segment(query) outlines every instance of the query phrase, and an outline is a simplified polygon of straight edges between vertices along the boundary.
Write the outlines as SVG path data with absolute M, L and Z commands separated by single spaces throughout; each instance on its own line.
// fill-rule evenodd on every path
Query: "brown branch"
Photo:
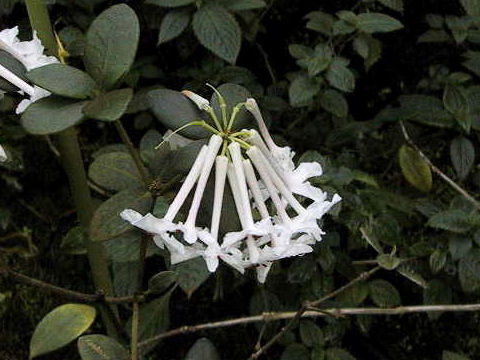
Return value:
M 460 194 L 466 199 L 470 202 L 480 211 L 480 203 L 474 198 L 465 190 L 433 164 L 432 162 L 411 139 L 403 123 L 400 120 L 400 126 L 404 137 L 406 141 L 418 154 L 429 166 L 434 173 L 435 173 Z
M 0 267 L 0 275 L 5 275 L 21 283 L 33 286 L 54 294 L 60 295 L 67 298 L 74 299 L 80 302 L 91 303 L 102 303 L 115 304 L 139 302 L 144 301 L 145 296 L 141 295 L 128 296 L 120 297 L 104 296 L 104 294 L 89 294 L 67 289 L 36 279 L 23 275 L 5 267 Z
M 455 305 L 433 305 L 411 306 L 404 306 L 392 308 L 340 308 L 322 309 L 322 311 L 307 311 L 302 314 L 301 318 L 314 318 L 330 316 L 336 317 L 358 315 L 399 315 L 411 313 L 440 312 L 467 312 L 480 311 L 480 304 L 457 304 Z M 178 335 L 194 333 L 204 330 L 215 329 L 259 322 L 268 322 L 284 320 L 295 318 L 298 312 L 279 312 L 277 313 L 264 313 L 260 315 L 252 316 L 190 326 L 183 326 L 163 333 L 143 341 L 138 344 L 141 347 L 149 346 L 164 339 Z

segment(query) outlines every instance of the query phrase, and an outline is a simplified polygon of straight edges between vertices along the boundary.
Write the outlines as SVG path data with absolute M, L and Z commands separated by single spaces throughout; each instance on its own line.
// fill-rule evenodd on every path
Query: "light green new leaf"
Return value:
M 430 167 L 414 149 L 404 144 L 399 150 L 399 160 L 401 169 L 404 176 L 408 182 L 416 188 L 421 191 L 426 192 L 430 191 L 432 186 L 432 176 Z
M 50 96 L 45 98 L 41 99 L 30 105 L 22 115 L 21 122 L 26 131 L 31 134 L 38 135 L 44 135 L 53 134 L 59 132 L 77 124 L 85 118 L 82 110 L 86 103 L 83 101 L 79 102 L 74 100 L 54 96 Z
M 382 33 L 395 31 L 403 28 L 402 23 L 394 18 L 382 13 L 363 13 L 358 15 L 357 20 L 356 27 L 361 31 L 367 33 Z
M 56 350 L 66 345 L 78 337 L 90 327 L 94 320 L 96 315 L 96 311 L 94 307 L 82 304 L 66 304 L 56 308 L 46 315 L 38 324 L 33 334 L 30 344 L 30 359 Z
M 240 51 L 241 43 L 241 30 L 236 20 L 225 8 L 214 2 L 203 5 L 195 14 L 193 20 L 193 30 L 200 43 L 216 55 L 234 65 Z
M 121 89 L 119 90 L 114 90 L 107 93 L 97 95 L 93 100 L 89 101 L 83 109 L 84 114 L 90 118 L 109 122 L 117 120 L 125 113 L 133 96 L 133 89 Z
M 143 183 L 141 176 L 130 154 L 123 152 L 110 152 L 97 157 L 94 162 L 90 165 L 88 173 L 89 177 L 97 184 L 106 189 L 116 191 L 124 190 L 124 189 L 136 187 L 141 187 Z
M 335 88 L 344 92 L 352 92 L 355 87 L 355 78 L 353 73 L 348 67 L 349 61 L 344 58 L 337 57 L 332 60 L 329 67 L 327 72 L 326 77 L 330 85 Z
M 129 352 L 116 340 L 107 336 L 98 334 L 90 335 L 83 336 L 78 339 L 77 345 L 80 356 L 82 360 L 129 360 L 130 358 Z
M 35 84 L 57 95 L 75 99 L 85 99 L 93 96 L 97 87 L 95 81 L 86 73 L 69 65 L 59 64 L 51 64 L 34 69 L 27 73 L 27 77 Z
M 158 42 L 160 44 L 167 42 L 179 36 L 188 26 L 190 22 L 191 16 L 190 11 L 186 9 L 175 9 L 168 12 L 163 18 L 160 27 Z
M 144 3 L 156 5 L 162 7 L 179 7 L 191 4 L 195 2 L 197 0 L 148 0 Z
M 221 360 L 220 356 L 217 350 L 213 344 L 209 339 L 205 338 L 200 338 L 202 339 L 197 340 L 189 350 L 184 360 Z
M 471 141 L 463 136 L 459 136 L 452 140 L 450 147 L 450 157 L 455 170 L 459 179 L 462 180 L 468 175 L 474 163 L 475 159 L 475 150 L 473 145 Z
M 139 38 L 140 29 L 139 22 L 135 13 L 131 8 L 124 4 L 120 4 L 111 7 L 104 11 L 94 20 L 89 29 L 86 36 L 84 63 L 88 72 L 97 82 L 100 87 L 107 90 L 111 89 L 129 70 L 134 60 L 136 54 Z

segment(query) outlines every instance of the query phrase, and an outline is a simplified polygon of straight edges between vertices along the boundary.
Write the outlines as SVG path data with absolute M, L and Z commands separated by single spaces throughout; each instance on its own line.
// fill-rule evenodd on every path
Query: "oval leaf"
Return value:
M 114 339 L 104 335 L 96 335 L 88 335 L 80 337 L 77 343 L 78 349 L 82 360 L 130 360 L 129 352 L 119 343 Z
M 194 3 L 197 0 L 147 0 L 146 3 L 156 5 L 162 7 L 178 7 L 183 6 Z
M 84 114 L 90 118 L 108 122 L 118 120 L 125 113 L 130 102 L 133 96 L 133 89 L 120 89 L 96 96 L 93 100 L 89 101 L 83 109 Z
M 131 8 L 124 4 L 120 4 L 111 7 L 104 11 L 94 20 L 87 33 L 86 38 L 84 62 L 88 72 L 97 82 L 100 87 L 108 90 L 114 86 L 120 78 L 128 72 L 134 60 L 137 49 L 140 29 L 138 20 L 136 14 Z
M 416 188 L 421 191 L 426 192 L 430 191 L 432 186 L 432 177 L 431 170 L 429 166 L 414 149 L 404 144 L 399 151 L 399 159 L 402 172 L 407 181 Z
M 474 163 L 475 159 L 475 150 L 472 142 L 468 139 L 462 136 L 458 136 L 451 142 L 450 147 L 450 157 L 455 170 L 459 179 L 462 180 L 468 175 Z
M 57 95 L 75 99 L 84 99 L 92 97 L 97 87 L 95 81 L 86 73 L 69 65 L 59 64 L 51 64 L 34 69 L 27 73 L 27 77 L 34 83 L 39 86 Z
M 392 307 L 400 305 L 401 303 L 400 295 L 397 289 L 387 281 L 380 279 L 372 281 L 368 283 L 370 296 L 373 302 L 380 307 Z
M 239 26 L 235 19 L 226 9 L 214 2 L 202 6 L 195 14 L 193 20 L 193 28 L 194 32 L 201 44 L 211 51 L 216 55 L 230 63 L 234 64 L 238 56 L 241 45 L 241 31 Z
M 94 320 L 96 315 L 96 311 L 94 307 L 82 304 L 66 304 L 56 308 L 44 317 L 37 326 L 33 334 L 30 344 L 30 358 L 32 358 L 54 351 L 66 345 L 78 337 L 90 327 Z
M 9 53 L 3 50 L 0 50 L 0 65 L 8 69 L 24 81 L 28 82 L 26 75 L 27 70 L 24 65 L 13 56 Z M 0 89 L 7 92 L 14 92 L 20 89 L 13 85 L 2 77 L 0 77 Z
M 230 83 L 220 85 L 217 89 L 224 99 L 227 105 L 227 117 L 229 118 L 232 110 L 234 106 L 245 101 L 252 96 L 248 90 L 242 86 Z M 236 116 L 235 121 L 232 127 L 232 130 L 238 130 L 250 127 L 253 123 L 253 119 L 249 112 L 243 107 Z M 209 102 L 214 109 L 218 119 L 222 119 L 221 111 L 217 95 L 215 92 Z
M 171 271 L 163 271 L 158 273 L 148 280 L 148 290 L 153 293 L 162 293 L 169 289 L 176 281 L 176 276 L 175 272 Z
M 220 357 L 214 345 L 209 339 L 205 338 L 200 338 L 202 339 L 197 340 L 194 344 L 189 350 L 184 360 L 220 360 Z
M 85 102 L 80 102 L 69 99 L 52 96 L 41 99 L 30 105 L 22 115 L 21 122 L 26 131 L 35 135 L 45 135 L 59 132 L 77 124 L 85 118 L 81 109 L 85 106 Z
M 381 33 L 394 31 L 403 28 L 403 26 L 401 22 L 385 14 L 379 13 L 365 13 L 357 15 L 357 21 L 356 25 L 359 30 L 366 33 L 372 33 L 379 32 Z
M 185 9 L 176 9 L 170 11 L 166 14 L 162 20 L 159 33 L 158 44 L 161 44 L 169 41 L 177 37 L 186 29 L 189 24 L 191 16 L 189 11 Z

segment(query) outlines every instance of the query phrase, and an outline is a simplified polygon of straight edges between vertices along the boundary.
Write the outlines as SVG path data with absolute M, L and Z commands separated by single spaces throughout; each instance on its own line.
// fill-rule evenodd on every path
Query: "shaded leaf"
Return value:
M 206 281 L 210 274 L 203 259 L 199 257 L 174 265 L 170 269 L 176 273 L 176 280 L 178 284 L 186 294 L 190 297 L 197 288 Z
M 472 225 L 468 213 L 462 210 L 458 209 L 451 209 L 435 214 L 429 218 L 427 225 L 436 228 L 446 230 L 458 233 L 464 233 L 469 231 L 472 227 Z
M 72 255 L 83 255 L 87 253 L 85 245 L 87 238 L 84 228 L 80 226 L 76 226 L 71 228 L 68 232 L 63 238 L 60 245 L 60 250 L 64 253 Z
M 162 271 L 151 277 L 148 282 L 148 290 L 153 293 L 163 293 L 171 287 L 176 281 L 176 273 L 173 271 Z
M 473 249 L 466 257 L 462 258 L 459 262 L 459 266 L 458 271 L 460 282 L 462 287 L 465 292 L 474 292 L 480 289 L 480 249 Z
M 133 89 L 121 89 L 119 90 L 114 90 L 107 93 L 97 95 L 93 100 L 89 101 L 83 109 L 84 114 L 89 117 L 95 119 L 108 122 L 118 120 L 125 113 L 130 102 L 133 96 Z
M 348 103 L 344 96 L 338 91 L 329 89 L 322 94 L 320 98 L 320 105 L 327 111 L 333 114 L 338 117 L 345 118 L 348 114 Z
M 293 80 L 289 88 L 289 99 L 292 106 L 298 107 L 307 105 L 318 93 L 320 90 L 320 84 L 316 80 L 309 77 L 305 75 L 300 75 Z
M 353 73 L 348 67 L 348 60 L 338 57 L 332 60 L 329 67 L 327 72 L 326 77 L 328 81 L 331 86 L 340 90 L 344 92 L 352 92 L 355 87 L 355 78 Z
M 421 191 L 426 192 L 430 191 L 432 186 L 432 176 L 430 167 L 414 149 L 404 144 L 399 150 L 399 160 L 401 169 L 404 176 L 408 182 L 416 188 Z
M 402 23 L 394 18 L 382 13 L 372 13 L 363 13 L 358 15 L 357 20 L 356 27 L 361 31 L 367 33 L 371 33 L 380 32 L 380 33 L 393 31 L 398 30 L 403 28 Z
M 393 285 L 386 281 L 381 279 L 379 279 L 368 282 L 370 296 L 373 302 L 380 307 L 392 307 L 400 305 L 401 303 L 400 295 L 398 291 Z
M 462 180 L 466 178 L 473 166 L 475 159 L 475 150 L 472 142 L 468 139 L 462 136 L 459 136 L 452 140 L 450 147 L 450 158 L 459 179 Z
M 162 20 L 159 33 L 158 44 L 161 44 L 169 41 L 179 36 L 188 26 L 190 22 L 191 16 L 190 12 L 186 9 L 175 9 L 170 11 L 166 14 Z
M 324 346 L 325 342 L 323 332 L 313 321 L 309 320 L 302 320 L 300 323 L 299 330 L 300 336 L 302 343 L 308 347 Z
M 220 356 L 217 350 L 213 344 L 209 339 L 205 338 L 200 338 L 195 342 L 189 350 L 184 360 L 220 360 Z
M 116 340 L 107 336 L 98 334 L 88 335 L 80 337 L 77 344 L 79 353 L 82 360 L 129 360 L 130 358 L 129 352 Z
M 283 352 L 280 358 L 280 360 L 310 360 L 310 354 L 307 348 L 301 344 L 295 343 L 286 347 L 286 348 Z
M 156 5 L 162 7 L 178 7 L 188 5 L 193 3 L 197 0 L 147 0 L 146 3 Z
M 325 360 L 356 360 L 349 352 L 343 349 L 337 348 L 331 348 L 326 350 Z

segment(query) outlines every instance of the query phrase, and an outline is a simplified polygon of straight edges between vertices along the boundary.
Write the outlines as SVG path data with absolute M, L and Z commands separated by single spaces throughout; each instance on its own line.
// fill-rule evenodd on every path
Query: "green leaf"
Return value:
M 150 302 L 140 306 L 139 317 L 139 323 L 138 336 L 141 341 L 154 336 L 167 330 L 170 324 L 169 309 L 169 304 L 172 292 L 171 290 L 166 294 Z M 125 326 L 127 333 L 131 334 L 131 323 L 132 319 L 130 318 Z
M 290 104 L 295 107 L 299 107 L 303 106 L 308 105 L 311 100 L 317 95 L 320 90 L 320 84 L 316 80 L 309 77 L 305 75 L 300 75 L 293 80 L 289 88 L 289 96 Z
M 324 346 L 325 342 L 323 331 L 313 321 L 309 320 L 301 320 L 299 328 L 300 337 L 303 344 L 308 347 Z
M 175 130 L 188 123 L 199 120 L 202 117 L 200 112 L 194 103 L 181 93 L 176 91 L 165 89 L 156 89 L 148 93 L 148 100 L 154 114 L 159 121 L 169 129 Z M 194 139 L 198 139 L 207 137 L 210 134 L 202 128 L 197 126 L 186 128 L 178 133 L 182 135 Z
M 446 230 L 458 233 L 464 233 L 469 231 L 473 227 L 469 218 L 469 214 L 462 210 L 458 209 L 451 209 L 435 214 L 429 218 L 427 225 L 434 228 Z
M 98 334 L 93 334 L 80 337 L 77 342 L 78 350 L 82 360 L 129 360 L 130 358 L 129 352 L 116 340 L 107 336 Z
M 86 38 L 84 61 L 86 69 L 95 80 L 101 88 L 108 90 L 114 87 L 117 82 L 129 71 L 132 65 L 136 54 L 139 38 L 140 29 L 138 20 L 136 14 L 131 8 L 124 4 L 120 4 L 111 7 L 100 14 L 92 23 L 87 33 Z
M 160 27 L 158 42 L 160 44 L 167 42 L 179 36 L 188 26 L 190 22 L 191 17 L 191 13 L 186 9 L 175 9 L 168 12 L 163 18 Z
M 448 246 L 449 244 L 449 250 L 453 261 L 456 261 L 462 258 L 468 254 L 472 248 L 472 240 L 464 237 L 465 236 L 456 236 L 454 235 L 449 237 Z
M 393 270 L 398 267 L 399 264 L 400 266 L 401 261 L 400 259 L 392 255 L 388 254 L 379 254 L 377 257 L 377 261 L 378 265 L 387 270 Z
M 30 359 L 56 350 L 66 345 L 78 337 L 90 327 L 95 319 L 96 311 L 94 307 L 82 304 L 65 304 L 54 309 L 44 317 L 36 327 L 30 342 Z
M 475 158 L 475 150 L 472 142 L 468 139 L 462 136 L 458 136 L 451 142 L 450 147 L 450 158 L 459 179 L 462 180 L 466 178 L 472 168 L 474 164 Z
M 295 343 L 290 345 L 285 349 L 280 358 L 280 360 L 310 360 L 310 355 L 308 349 L 304 346 L 301 344 Z
M 328 89 L 321 95 L 320 100 L 320 105 L 327 111 L 338 117 L 343 118 L 347 117 L 349 108 L 348 107 L 348 103 L 343 94 L 335 90 Z
M 401 104 L 405 119 L 415 121 L 427 125 L 443 128 L 449 128 L 455 126 L 455 121 L 452 115 L 444 109 L 442 101 L 432 96 L 415 94 L 413 95 L 400 96 L 399 100 Z
M 430 192 L 432 185 L 432 177 L 431 170 L 429 166 L 417 152 L 412 148 L 404 144 L 399 150 L 399 160 L 401 169 L 404 176 L 409 183 L 419 190 L 425 192 Z
M 297 59 L 302 59 L 313 56 L 314 55 L 314 51 L 310 48 L 304 45 L 300 44 L 290 44 L 288 48 L 289 52 L 291 56 Z
M 480 249 L 475 248 L 466 257 L 462 258 L 459 262 L 458 272 L 460 281 L 462 287 L 465 292 L 475 292 L 480 289 Z
M 54 96 L 51 96 L 41 99 L 30 105 L 22 115 L 21 122 L 26 131 L 31 134 L 38 135 L 45 135 L 57 133 L 77 124 L 85 118 L 81 109 L 85 106 L 85 102 L 80 102 L 69 99 Z
M 58 34 L 60 39 L 65 47 L 70 56 L 82 56 L 84 53 L 85 41 L 85 37 L 83 32 L 79 28 L 72 26 L 67 26 L 63 28 Z
M 83 109 L 84 114 L 88 117 L 93 119 L 110 122 L 118 120 L 125 113 L 130 102 L 133 96 L 133 89 L 121 89 L 119 90 L 114 90 L 107 93 L 97 95 L 93 100 L 89 101 Z
M 445 17 L 445 21 L 453 36 L 456 43 L 459 44 L 463 43 L 466 39 L 468 35 L 468 31 L 471 24 L 471 19 L 466 17 L 461 17 L 448 15 Z
M 104 241 L 118 236 L 132 228 L 130 224 L 124 220 L 119 216 L 120 212 L 129 208 L 144 214 L 148 212 L 152 204 L 152 199 L 150 193 L 140 189 L 126 189 L 116 194 L 100 205 L 96 210 L 91 222 L 90 229 L 91 239 L 94 241 Z
M 87 238 L 84 228 L 80 226 L 76 226 L 71 228 L 63 238 L 60 245 L 60 250 L 64 253 L 72 255 L 83 255 L 87 253 L 85 245 Z
M 224 83 L 216 89 L 218 90 L 224 99 L 227 105 L 227 116 L 229 119 L 233 107 L 240 103 L 245 102 L 248 98 L 252 97 L 251 93 L 244 87 L 240 85 L 229 83 Z M 235 121 L 232 130 L 240 130 L 246 128 L 251 128 L 254 122 L 254 121 L 250 113 L 243 107 L 238 113 Z M 217 94 L 215 92 L 210 99 L 210 103 L 219 119 L 221 119 L 221 110 Z
M 109 190 L 118 191 L 134 187 L 141 187 L 143 183 L 141 176 L 130 154 L 123 152 L 111 152 L 98 156 L 90 166 L 88 172 L 89 178 L 102 187 Z
M 17 76 L 24 81 L 28 83 L 28 79 L 26 76 L 27 71 L 24 65 L 13 56 L 9 53 L 3 50 L 0 50 L 0 65 L 8 69 Z M 2 77 L 0 77 L 0 89 L 7 92 L 14 92 L 20 89 L 13 85 Z
M 467 14 L 471 16 L 480 16 L 480 1 L 478 0 L 460 0 L 460 2 L 464 8 Z
M 398 30 L 404 28 L 401 22 L 387 15 L 380 13 L 375 13 L 363 13 L 358 15 L 358 21 L 355 26 L 361 31 L 367 33 L 379 33 L 390 32 Z
M 335 299 L 344 306 L 357 306 L 364 302 L 368 296 L 369 292 L 368 285 L 363 282 L 350 287 L 344 291 L 339 294 Z
M 303 283 L 311 279 L 316 270 L 316 263 L 310 258 L 300 258 L 294 260 L 290 266 L 288 270 L 288 282 L 293 283 Z
M 113 284 L 115 295 L 120 296 L 130 296 L 135 294 L 138 290 L 140 285 L 139 282 L 139 268 L 138 263 L 139 245 L 136 250 L 136 256 L 134 261 L 124 261 L 120 262 L 112 261 L 112 270 Z M 109 242 L 105 243 L 108 244 Z
M 356 360 L 349 352 L 343 349 L 337 348 L 331 348 L 326 350 L 326 353 L 325 360 Z
M 406 264 L 402 264 L 396 268 L 397 272 L 409 280 L 420 286 L 424 288 L 427 286 L 427 283 L 423 277 L 416 271 L 410 266 Z
M 264 8 L 266 5 L 265 1 L 261 0 L 228 0 L 223 3 L 223 4 L 228 10 L 235 11 L 243 11 Z
M 148 288 L 149 292 L 159 294 L 163 293 L 169 289 L 176 281 L 176 273 L 173 271 L 162 271 L 151 277 L 148 282 Z
M 71 66 L 60 64 L 51 64 L 31 70 L 27 73 L 27 77 L 35 84 L 57 95 L 75 99 L 85 99 L 93 96 L 97 88 L 95 81 L 86 73 Z
M 460 125 L 466 130 L 469 131 L 471 123 L 471 119 L 468 117 L 469 109 L 469 103 L 466 95 L 462 89 L 456 86 L 450 85 L 446 85 L 443 95 L 443 102 L 446 109 L 455 116 L 455 118 Z
M 382 43 L 378 40 L 367 34 L 359 34 L 354 40 L 352 44 L 354 49 L 364 60 L 364 64 L 367 71 L 380 59 L 382 52 Z
M 355 87 L 355 78 L 353 73 L 348 67 L 349 61 L 344 58 L 338 57 L 332 60 L 329 67 L 327 72 L 326 77 L 330 85 L 335 88 L 344 92 L 352 92 Z
M 184 360 L 220 360 L 220 356 L 217 350 L 213 344 L 209 339 L 205 338 L 199 338 L 193 345 L 189 350 Z
M 162 7 L 178 7 L 188 5 L 193 3 L 197 0 L 148 0 L 144 3 L 156 5 Z
M 373 302 L 380 307 L 392 307 L 399 306 L 401 303 L 400 295 L 397 289 L 393 285 L 386 281 L 381 279 L 379 279 L 368 282 L 370 296 Z
M 429 261 L 430 267 L 432 271 L 434 274 L 439 272 L 445 266 L 447 258 L 447 252 L 443 250 L 439 249 L 436 249 L 430 256 Z
M 466 356 L 456 353 L 444 350 L 442 354 L 442 360 L 470 360 L 470 358 Z M 463 0 L 463 2 L 468 1 L 468 0 Z M 474 0 L 469 0 L 471 1 L 473 1 Z
M 203 259 L 199 257 L 193 259 L 173 265 L 170 269 L 176 273 L 176 280 L 178 284 L 184 291 L 189 298 L 193 293 L 202 283 L 206 281 L 210 274 Z
M 108 256 L 112 261 L 117 263 L 138 262 L 142 237 L 141 231 L 137 229 L 133 229 L 128 231 L 105 242 L 105 247 L 107 251 Z M 153 242 L 149 242 L 150 245 L 147 249 L 147 257 L 151 253 L 150 249 L 154 248 Z
M 444 282 L 440 280 L 435 279 L 428 282 L 427 286 L 424 290 L 423 295 L 423 303 L 426 305 L 434 305 L 451 304 L 452 298 L 452 289 Z
M 403 12 L 404 8 L 404 5 L 403 0 L 378 0 L 381 4 L 391 9 L 399 12 Z
M 234 65 L 240 51 L 241 43 L 241 30 L 236 20 L 225 8 L 214 2 L 203 5 L 195 14 L 193 20 L 193 30 L 200 43 L 216 55 Z
M 314 11 L 309 13 L 304 17 L 308 19 L 307 25 L 306 23 L 306 28 L 312 30 L 319 32 L 324 35 L 328 36 L 331 34 L 333 25 L 335 21 L 335 17 L 330 14 L 320 11 Z

